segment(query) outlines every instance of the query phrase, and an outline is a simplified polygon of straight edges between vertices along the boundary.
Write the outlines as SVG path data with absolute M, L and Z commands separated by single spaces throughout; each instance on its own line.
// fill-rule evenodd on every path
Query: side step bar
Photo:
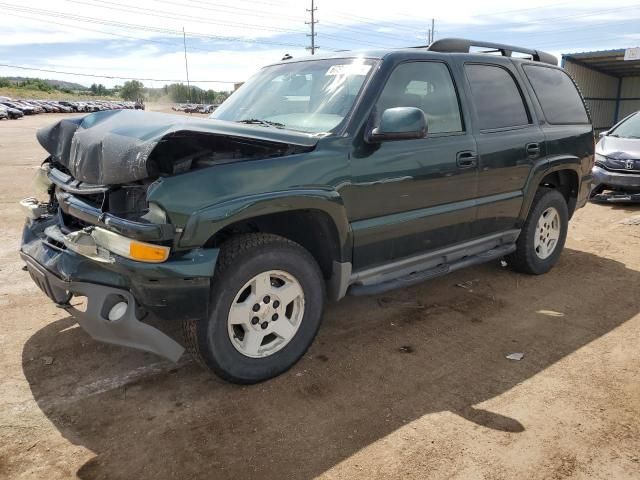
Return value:
M 371 285 L 361 285 L 355 284 L 350 287 L 348 293 L 355 296 L 368 295 L 373 295 L 399 288 L 403 288 L 423 282 L 423 281 L 445 275 L 456 270 L 483 263 L 503 257 L 515 251 L 516 247 L 515 243 L 509 243 L 477 254 L 464 257 L 449 264 L 442 264 L 436 267 L 421 271 L 417 271 L 405 276 Z

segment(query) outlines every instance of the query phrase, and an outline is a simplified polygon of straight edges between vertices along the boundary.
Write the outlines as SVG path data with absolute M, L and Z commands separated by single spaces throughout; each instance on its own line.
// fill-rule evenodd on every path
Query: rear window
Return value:
M 478 127 L 482 130 L 521 126 L 529 124 L 529 117 L 519 89 L 514 79 L 506 69 L 496 66 L 477 64 L 466 64 L 465 69 L 471 88 L 473 100 L 478 117 Z
M 547 121 L 552 124 L 575 124 L 590 123 L 582 100 L 571 78 L 562 70 L 539 66 L 525 65 L 524 70 L 535 92 Z

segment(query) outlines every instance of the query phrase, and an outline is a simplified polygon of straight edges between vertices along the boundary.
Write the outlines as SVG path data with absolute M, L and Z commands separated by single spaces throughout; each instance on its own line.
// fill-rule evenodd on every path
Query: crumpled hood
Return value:
M 249 125 L 210 119 L 200 119 L 168 114 L 130 110 L 116 110 L 99 112 L 80 117 L 64 119 L 37 132 L 37 138 L 42 147 L 60 163 L 66 167 L 74 178 L 80 181 L 100 185 L 125 183 L 149 177 L 147 161 L 152 151 L 165 136 L 178 132 L 198 132 L 237 138 L 245 138 L 281 144 L 311 148 L 316 145 L 318 139 L 308 134 L 255 125 Z
M 640 139 L 628 138 L 621 138 L 610 136 L 604 136 L 598 143 L 596 149 L 597 153 L 616 160 L 636 159 L 640 159 Z

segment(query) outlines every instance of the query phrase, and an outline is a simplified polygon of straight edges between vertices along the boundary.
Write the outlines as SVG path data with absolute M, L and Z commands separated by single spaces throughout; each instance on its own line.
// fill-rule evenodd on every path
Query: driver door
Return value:
M 455 84 L 447 64 L 437 61 L 415 61 L 401 63 L 392 71 L 377 101 L 376 110 L 378 115 L 389 107 L 418 107 L 426 113 L 428 132 L 426 137 L 421 139 L 387 141 L 368 145 L 360 138 L 352 154 L 352 186 L 345 200 L 352 226 L 354 238 L 353 266 L 356 271 L 427 252 L 465 241 L 471 238 L 471 225 L 475 218 L 476 210 L 474 199 L 477 191 L 477 157 L 474 137 L 465 125 Z

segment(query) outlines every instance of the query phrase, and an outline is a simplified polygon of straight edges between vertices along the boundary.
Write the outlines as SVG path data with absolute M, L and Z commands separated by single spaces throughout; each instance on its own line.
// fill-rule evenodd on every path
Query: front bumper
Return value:
M 65 281 L 55 276 L 32 258 L 21 252 L 21 257 L 26 263 L 28 272 L 36 284 L 53 300 L 73 315 L 83 329 L 94 339 L 108 343 L 135 348 L 157 354 L 176 363 L 184 352 L 184 348 L 170 337 L 159 330 L 138 320 L 136 314 L 138 307 L 136 300 L 131 293 L 125 290 L 92 283 Z M 109 310 L 117 303 L 122 301 L 126 302 L 127 308 L 124 314 L 116 320 L 109 320 L 108 315 Z M 86 310 L 82 311 L 75 308 L 66 301 L 73 295 L 86 297 Z
M 598 191 L 605 188 L 628 191 L 635 191 L 640 192 L 640 174 L 634 173 L 621 173 L 607 170 L 597 165 L 592 168 L 593 180 L 593 190 Z
M 218 249 L 196 249 L 159 264 L 147 264 L 116 256 L 114 263 L 100 263 L 67 249 L 45 234 L 45 228 L 57 225 L 55 217 L 46 219 L 26 220 L 20 254 L 33 280 L 53 301 L 69 311 L 78 321 L 82 328 L 97 340 L 152 352 L 176 362 L 184 350 L 180 344 L 157 328 L 139 320 L 145 312 L 151 312 L 162 321 L 190 318 L 205 318 L 208 312 L 210 282 L 218 255 Z M 119 301 L 123 301 L 128 305 L 124 315 L 114 321 L 109 320 L 108 311 Z M 86 311 L 80 311 L 69 304 L 68 300 L 73 295 L 86 297 Z

